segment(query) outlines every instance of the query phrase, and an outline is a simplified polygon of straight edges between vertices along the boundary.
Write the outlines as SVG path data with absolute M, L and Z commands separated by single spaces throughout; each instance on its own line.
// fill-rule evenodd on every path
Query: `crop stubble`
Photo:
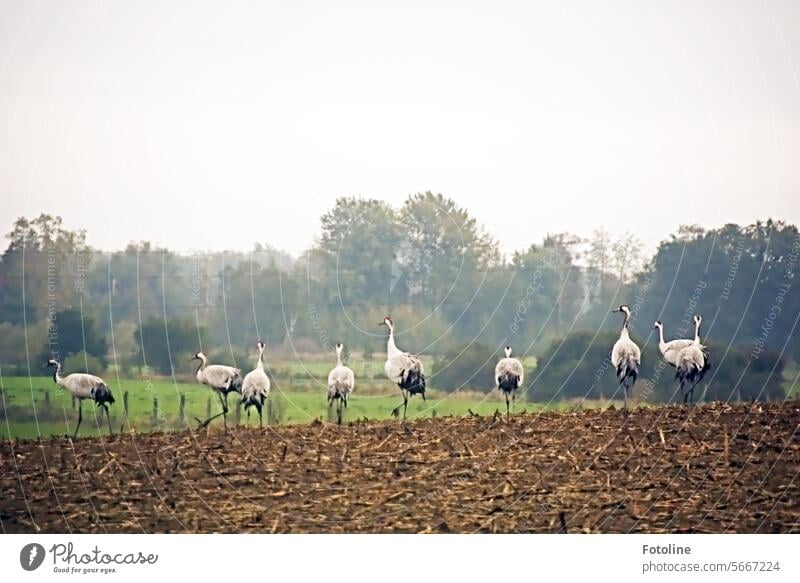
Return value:
M 319 423 L 258 431 L 253 429 L 191 433 L 126 434 L 108 438 L 26 440 L 0 443 L 0 521 L 4 532 L 734 532 L 797 532 L 800 519 L 800 435 L 800 402 L 780 404 L 703 405 L 694 409 L 670 407 L 640 409 L 626 418 L 616 410 L 521 414 L 507 421 L 503 416 L 429 419 L 406 422 L 358 422 L 342 427 Z

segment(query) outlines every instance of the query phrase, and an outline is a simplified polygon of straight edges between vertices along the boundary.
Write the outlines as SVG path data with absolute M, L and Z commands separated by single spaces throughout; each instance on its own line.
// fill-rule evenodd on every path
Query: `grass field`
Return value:
M 158 379 L 112 381 L 106 378 L 117 401 L 110 407 L 113 431 L 128 430 L 146 432 L 154 430 L 177 431 L 196 426 L 195 417 L 205 418 L 209 410 L 219 412 L 219 405 L 209 389 L 201 384 Z M 2 377 L 0 381 L 3 396 L 0 400 L 0 439 L 63 435 L 73 430 L 77 417 L 77 411 L 69 393 L 55 385 L 51 377 Z M 265 423 L 280 424 L 308 423 L 316 419 L 329 419 L 324 386 L 295 386 L 276 381 L 264 413 Z M 426 402 L 415 396 L 409 402 L 409 417 L 423 418 L 437 416 L 477 414 L 486 415 L 505 409 L 505 403 L 496 392 L 483 397 L 476 393 L 451 394 L 431 390 Z M 364 386 L 361 394 L 356 391 L 345 414 L 345 420 L 367 419 L 376 420 L 391 418 L 391 412 L 401 401 L 399 392 L 386 383 Z M 95 407 L 90 402 L 83 402 L 84 417 L 79 436 L 91 436 L 107 430 L 106 420 L 96 415 Z M 228 399 L 231 406 L 228 423 L 245 422 L 246 414 L 233 406 L 238 400 L 232 394 Z M 535 411 L 543 409 L 542 405 L 518 401 L 517 410 Z M 250 424 L 257 424 L 257 415 L 253 409 Z M 127 417 L 123 402 L 126 391 L 128 395 Z M 184 400 L 183 414 L 180 409 L 182 396 Z

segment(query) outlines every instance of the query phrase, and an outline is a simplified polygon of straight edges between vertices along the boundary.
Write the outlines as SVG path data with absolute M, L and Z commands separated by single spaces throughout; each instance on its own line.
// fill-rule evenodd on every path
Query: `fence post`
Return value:
M 180 395 L 179 410 L 179 418 L 182 422 L 185 418 L 185 409 L 186 397 L 185 393 Z
M 123 395 L 123 406 L 124 414 L 126 418 L 128 417 L 129 407 L 129 394 L 128 390 L 126 390 Z
M 158 422 L 158 398 L 154 396 L 153 401 L 152 422 L 153 425 L 156 426 Z

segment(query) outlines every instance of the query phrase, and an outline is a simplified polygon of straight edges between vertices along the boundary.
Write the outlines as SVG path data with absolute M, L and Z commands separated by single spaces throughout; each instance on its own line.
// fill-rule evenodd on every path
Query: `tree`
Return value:
M 435 387 L 450 392 L 462 389 L 474 389 L 489 393 L 493 388 L 493 377 L 496 360 L 487 346 L 477 343 L 455 346 L 435 359 L 434 367 Z
M 48 339 L 42 349 L 42 354 L 46 357 L 54 357 L 65 360 L 69 356 L 84 352 L 97 358 L 104 367 L 108 348 L 106 340 L 97 330 L 94 319 L 90 316 L 82 315 L 79 310 L 70 309 L 55 313 L 50 322 L 48 333 Z
M 35 322 L 50 316 L 59 309 L 77 307 L 85 291 L 85 276 L 90 266 L 91 256 L 85 240 L 85 230 L 70 231 L 64 228 L 62 218 L 43 213 L 33 220 L 21 217 L 16 220 L 11 231 L 5 237 L 10 241 L 0 261 L 0 320 L 18 324 L 25 322 Z
M 412 195 L 405 203 L 400 214 L 400 221 L 407 243 L 401 248 L 400 261 L 408 284 L 410 295 L 415 303 L 422 303 L 432 310 L 441 309 L 461 334 L 474 333 L 486 319 L 485 305 L 474 301 L 481 288 L 487 270 L 500 266 L 500 256 L 497 244 L 477 223 L 464 208 L 460 207 L 451 199 L 429 192 Z
M 199 330 L 193 319 L 173 318 L 166 322 L 158 316 L 150 316 L 146 322 L 140 325 L 136 333 L 139 361 L 141 365 L 145 365 L 162 374 L 173 374 L 173 363 L 198 350 L 201 345 L 205 345 L 205 330 L 202 326 Z M 183 368 L 182 361 L 179 366 Z
M 395 213 L 387 203 L 372 199 L 350 198 L 338 198 L 335 206 L 321 218 L 322 233 L 316 249 L 320 263 L 325 294 L 322 298 L 324 304 L 341 303 L 345 305 L 363 302 L 386 303 L 391 292 L 392 268 L 397 258 L 400 236 Z

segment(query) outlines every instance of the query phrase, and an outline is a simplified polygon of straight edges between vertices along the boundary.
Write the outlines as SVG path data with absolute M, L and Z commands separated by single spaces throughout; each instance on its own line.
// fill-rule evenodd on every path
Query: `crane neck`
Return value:
M 56 365 L 53 375 L 54 381 L 58 386 L 62 386 L 63 384 L 63 378 L 61 375 L 61 365 L 59 361 Z
M 196 373 L 197 378 L 200 379 L 201 375 L 201 373 L 205 367 L 207 363 L 207 359 L 204 354 L 201 354 L 199 358 L 200 358 L 200 364 L 197 366 Z
M 259 354 L 257 362 L 257 368 L 264 370 L 264 366 L 263 357 L 264 350 L 265 349 L 261 348 L 259 350 Z
M 396 345 L 394 337 L 393 326 L 390 325 L 389 328 L 390 332 L 387 343 L 387 353 L 390 355 L 400 352 Z
M 621 337 L 629 338 L 628 323 L 630 318 L 630 314 L 627 312 L 623 312 L 625 313 L 625 317 L 622 325 L 621 334 L 620 332 Z
M 663 348 L 665 345 L 664 335 L 663 330 L 663 326 L 658 326 L 659 332 L 659 347 L 662 351 L 663 353 Z
M 700 344 L 700 337 L 699 333 L 700 325 L 700 321 L 695 321 L 695 336 L 694 340 L 695 344 Z

